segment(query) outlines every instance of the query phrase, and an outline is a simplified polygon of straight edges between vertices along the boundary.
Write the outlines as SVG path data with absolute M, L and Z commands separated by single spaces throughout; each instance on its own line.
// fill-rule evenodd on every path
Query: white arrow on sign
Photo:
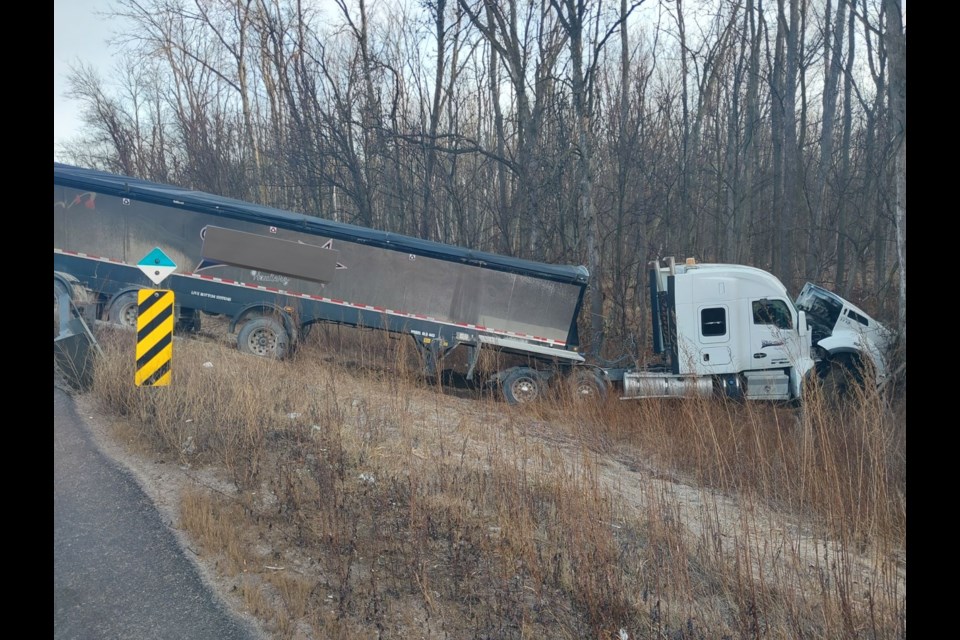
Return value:
M 176 264 L 157 246 L 145 256 L 137 265 L 152 282 L 157 285 L 177 269 Z

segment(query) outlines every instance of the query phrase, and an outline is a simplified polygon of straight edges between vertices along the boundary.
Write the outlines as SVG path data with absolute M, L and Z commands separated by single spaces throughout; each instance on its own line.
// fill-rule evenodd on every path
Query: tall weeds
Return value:
M 575 403 L 567 396 L 521 409 L 422 380 L 416 374 L 417 355 L 404 341 L 386 340 L 381 332 L 316 331 L 290 362 L 265 362 L 217 344 L 177 341 L 170 387 L 145 389 L 133 386 L 132 336 L 103 340 L 106 355 L 97 368 L 93 392 L 104 408 L 126 418 L 125 441 L 181 464 L 221 471 L 236 490 L 226 493 L 192 489 L 182 500 L 180 522 L 219 570 L 237 580 L 242 605 L 264 620 L 276 638 L 308 637 L 549 638 L 899 638 L 905 636 L 905 416 L 876 394 L 867 393 L 838 413 L 814 396 L 801 408 L 694 400 Z

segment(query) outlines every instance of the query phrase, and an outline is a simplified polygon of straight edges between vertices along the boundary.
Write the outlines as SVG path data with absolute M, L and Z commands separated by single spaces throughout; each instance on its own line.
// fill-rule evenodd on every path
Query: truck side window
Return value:
M 789 309 L 784 301 L 780 300 L 755 300 L 752 304 L 754 324 L 759 324 L 774 325 L 781 329 L 792 329 L 792 317 Z
M 869 326 L 869 322 L 865 317 L 858 313 L 852 310 L 847 310 L 846 314 L 848 317 L 864 326 Z
M 725 308 L 720 307 L 718 308 L 707 308 L 701 310 L 701 334 L 705 337 L 721 336 L 727 334 L 726 321 L 726 312 Z

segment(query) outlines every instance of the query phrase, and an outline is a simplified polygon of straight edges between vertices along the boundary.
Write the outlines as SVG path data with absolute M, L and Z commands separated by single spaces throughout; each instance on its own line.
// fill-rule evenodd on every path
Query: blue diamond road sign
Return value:
M 176 269 L 176 265 L 158 246 L 147 254 L 137 265 L 156 286 Z

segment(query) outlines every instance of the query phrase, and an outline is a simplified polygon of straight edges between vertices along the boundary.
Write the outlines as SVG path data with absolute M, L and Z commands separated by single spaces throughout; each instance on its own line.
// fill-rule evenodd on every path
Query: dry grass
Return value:
M 410 345 L 380 333 L 318 328 L 290 362 L 270 362 L 243 355 L 216 340 L 176 342 L 172 386 L 154 389 L 133 387 L 132 335 L 107 336 L 92 391 L 102 408 L 125 417 L 124 441 L 151 455 L 222 472 L 232 485 L 228 492 L 197 486 L 181 498 L 180 522 L 203 557 L 223 575 L 235 578 L 239 605 L 262 619 L 275 638 L 620 638 L 622 632 L 632 638 L 901 638 L 905 636 L 905 410 L 878 396 L 865 395 L 839 415 L 814 396 L 802 408 L 696 401 L 609 401 L 578 405 L 562 395 L 532 407 L 509 407 L 477 391 L 443 388 L 417 380 Z

